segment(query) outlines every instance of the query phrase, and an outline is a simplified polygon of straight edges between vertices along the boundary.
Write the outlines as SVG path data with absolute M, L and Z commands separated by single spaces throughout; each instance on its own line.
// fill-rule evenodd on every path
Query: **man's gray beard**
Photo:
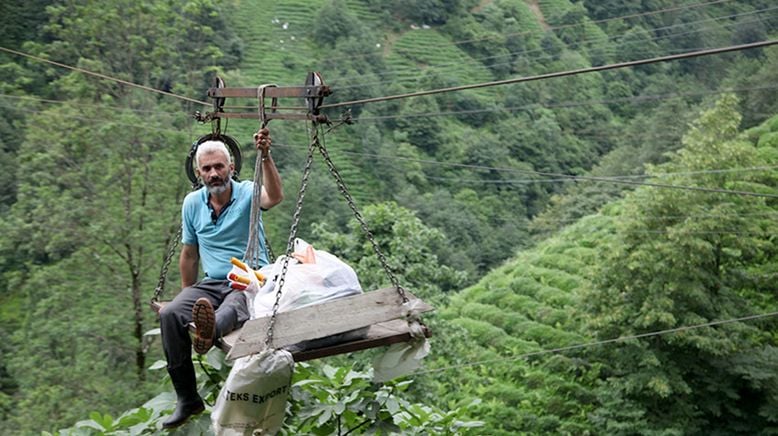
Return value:
M 232 177 L 234 172 L 230 172 L 227 178 L 223 184 L 214 186 L 208 185 L 205 181 L 201 179 L 201 182 L 205 185 L 208 192 L 214 195 L 218 195 L 226 191 L 230 185 Z
M 200 183 L 202 183 L 208 191 L 209 194 L 218 195 L 227 190 L 230 185 L 232 179 L 232 175 L 236 172 L 232 171 L 227 175 L 227 179 L 220 185 L 216 186 L 212 186 L 208 184 L 200 177 Z
M 212 186 L 210 185 L 206 185 L 206 187 L 209 193 L 214 195 L 218 195 L 224 192 L 228 189 L 228 183 L 223 183 L 225 184 Z

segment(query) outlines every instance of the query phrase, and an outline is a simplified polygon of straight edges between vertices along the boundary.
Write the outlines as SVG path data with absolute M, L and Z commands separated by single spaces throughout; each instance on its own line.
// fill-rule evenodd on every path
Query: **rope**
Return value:
M 262 214 L 261 207 L 261 197 L 263 185 L 263 175 L 262 162 L 265 157 L 261 152 L 258 152 L 255 162 L 253 192 L 251 204 L 249 230 L 249 236 L 244 260 L 252 269 L 257 269 L 261 266 L 262 244 L 263 232 L 260 231 Z M 258 114 L 261 121 L 261 125 L 260 129 L 266 127 L 268 121 L 265 117 L 264 106 L 265 88 L 272 85 L 262 85 L 257 88 L 258 108 Z
M 742 50 L 770 46 L 778 44 L 778 40 L 768 40 L 753 43 L 730 46 L 704 50 L 681 54 L 658 57 L 585 68 L 518 78 L 436 89 L 411 93 L 393 95 L 322 105 L 322 109 L 364 104 L 385 101 L 459 91 L 526 82 L 569 76 L 593 72 L 603 71 L 669 61 L 685 59 Z

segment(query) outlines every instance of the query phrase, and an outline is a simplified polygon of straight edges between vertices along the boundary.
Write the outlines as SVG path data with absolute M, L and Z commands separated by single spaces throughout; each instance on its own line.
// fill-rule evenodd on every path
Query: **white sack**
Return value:
M 294 362 L 291 353 L 283 350 L 266 350 L 257 354 L 237 359 L 217 399 L 211 415 L 214 432 L 218 435 L 232 436 L 265 435 L 275 435 L 282 426 L 288 396 L 290 391 Z

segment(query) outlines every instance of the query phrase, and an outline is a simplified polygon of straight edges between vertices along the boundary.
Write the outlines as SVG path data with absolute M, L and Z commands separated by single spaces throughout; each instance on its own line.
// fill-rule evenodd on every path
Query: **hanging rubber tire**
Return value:
M 211 133 L 205 135 L 194 141 L 187 156 L 185 164 L 185 169 L 187 176 L 191 182 L 193 187 L 201 187 L 202 185 L 195 172 L 195 157 L 198 147 L 203 143 L 210 140 L 222 141 L 228 148 L 233 160 L 235 170 L 232 178 L 237 181 L 239 180 L 239 174 L 242 167 L 242 160 L 239 143 L 233 138 L 227 135 Z

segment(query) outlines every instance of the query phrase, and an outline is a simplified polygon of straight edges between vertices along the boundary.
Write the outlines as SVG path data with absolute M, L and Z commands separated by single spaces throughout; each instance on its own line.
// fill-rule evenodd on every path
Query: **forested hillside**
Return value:
M 180 203 L 190 188 L 182 167 L 191 142 L 212 128 L 191 119 L 216 74 L 230 86 L 301 85 L 308 71 L 319 71 L 334 91 L 327 104 L 484 84 L 477 88 L 351 105 L 354 124 L 339 126 L 326 135 L 326 146 L 402 284 L 438 308 L 427 320 L 434 333 L 425 368 L 404 380 L 377 387 L 369 382 L 370 351 L 299 367 L 297 377 L 317 381 L 296 386 L 287 418 L 287 433 L 339 434 L 366 432 L 501 434 L 765 434 L 778 432 L 778 379 L 774 312 L 778 311 L 778 147 L 777 48 L 771 46 L 511 84 L 495 82 L 778 39 L 778 7 L 769 1 L 570 0 L 244 0 L 59 2 L 42 0 L 0 5 L 5 40 L 0 46 L 0 162 L 0 336 L 0 427 L 11 433 L 153 433 L 171 402 L 169 383 L 161 370 L 156 317 L 146 306 L 179 223 Z M 387 285 L 387 279 L 324 164 L 315 161 L 298 235 L 353 264 L 366 290 Z M 264 216 L 270 241 L 277 252 L 286 244 L 309 138 L 303 123 L 272 120 L 273 152 L 283 177 L 286 201 Z M 222 127 L 244 145 L 244 179 L 250 178 L 255 155 L 249 142 L 258 122 L 233 119 Z M 217 378 L 199 377 L 211 395 L 227 370 L 216 351 L 202 364 Z M 180 431 L 195 435 L 207 430 L 208 413 Z M 171 267 L 166 295 L 176 293 L 180 277 Z M 325 112 L 334 121 L 343 114 L 334 108 Z

